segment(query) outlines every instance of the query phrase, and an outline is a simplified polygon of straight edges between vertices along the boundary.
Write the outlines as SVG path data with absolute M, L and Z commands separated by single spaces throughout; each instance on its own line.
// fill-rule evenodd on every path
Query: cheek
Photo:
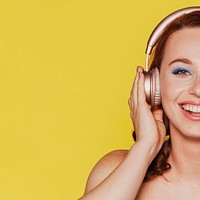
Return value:
M 171 118 L 171 116 L 173 116 L 175 112 L 174 111 L 175 106 L 176 104 L 176 100 L 180 93 L 179 89 L 176 84 L 168 79 L 163 77 L 161 81 L 160 82 L 161 96 L 162 102 L 162 106 L 166 115 L 167 115 L 170 120 Z
M 168 102 L 171 98 L 172 99 L 175 92 L 174 89 L 175 89 L 174 85 L 175 87 L 174 83 L 171 82 L 164 78 L 163 77 L 160 81 L 160 85 L 161 93 L 162 103 L 163 101 L 166 102 L 164 101 Z
M 182 83 L 178 81 L 176 81 L 172 78 L 170 78 L 166 76 L 161 76 L 160 78 L 160 82 L 161 96 L 163 104 L 167 104 L 171 101 L 175 101 L 185 90 L 186 89 L 183 83 Z

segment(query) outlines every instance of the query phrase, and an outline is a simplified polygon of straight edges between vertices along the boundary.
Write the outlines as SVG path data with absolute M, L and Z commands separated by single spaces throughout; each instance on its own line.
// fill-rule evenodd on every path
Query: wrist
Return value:
M 143 141 L 138 141 L 131 147 L 130 152 L 132 151 L 136 151 L 133 149 L 137 149 L 138 148 L 140 153 L 139 153 L 140 155 L 138 156 L 141 156 L 146 159 L 147 162 L 148 160 L 148 165 L 150 165 L 150 164 L 154 158 L 155 158 L 159 151 L 160 150 L 157 144 L 153 143 L 148 142 L 150 141 L 145 141 L 141 140 Z

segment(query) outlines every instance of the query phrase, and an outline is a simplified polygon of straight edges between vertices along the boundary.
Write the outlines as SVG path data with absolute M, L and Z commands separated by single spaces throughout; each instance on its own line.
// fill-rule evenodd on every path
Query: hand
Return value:
M 165 140 L 166 133 L 166 129 L 163 120 L 163 112 L 162 108 L 150 108 L 146 101 L 146 97 L 144 87 L 144 79 L 143 68 L 138 66 L 137 70 L 137 74 L 134 81 L 133 88 L 132 88 L 129 100 L 130 113 L 133 124 L 135 129 L 136 135 L 136 141 L 143 141 L 151 144 L 155 144 L 158 148 L 159 151 L 161 147 Z

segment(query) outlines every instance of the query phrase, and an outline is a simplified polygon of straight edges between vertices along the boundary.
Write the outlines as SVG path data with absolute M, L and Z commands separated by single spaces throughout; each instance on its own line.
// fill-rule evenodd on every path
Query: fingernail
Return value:
M 139 66 L 137 66 L 137 71 L 143 72 L 144 71 L 143 67 Z

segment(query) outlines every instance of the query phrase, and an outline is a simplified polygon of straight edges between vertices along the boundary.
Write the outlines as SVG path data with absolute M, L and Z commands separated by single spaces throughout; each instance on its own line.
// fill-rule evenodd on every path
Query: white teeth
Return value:
M 182 106 L 184 110 L 197 113 L 200 112 L 200 106 L 193 105 L 185 104 L 186 105 L 182 105 Z

